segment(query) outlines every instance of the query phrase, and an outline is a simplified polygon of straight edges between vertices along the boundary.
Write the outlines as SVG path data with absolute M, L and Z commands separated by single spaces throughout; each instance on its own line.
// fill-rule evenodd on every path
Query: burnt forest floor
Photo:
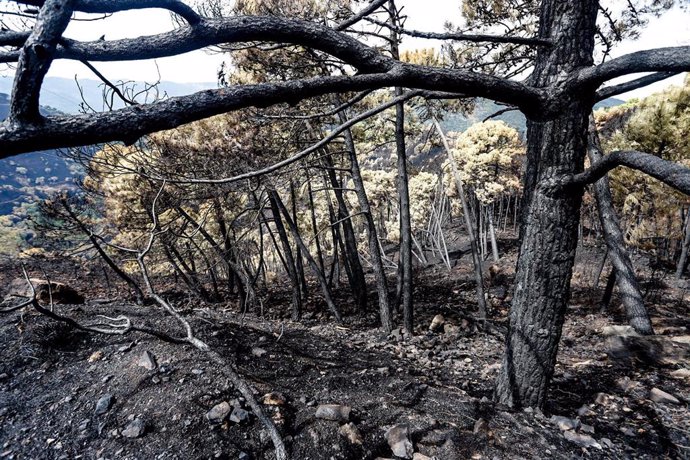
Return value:
M 347 315 L 344 326 L 337 326 L 322 309 L 315 285 L 302 322 L 289 321 L 289 292 L 275 284 L 263 302 L 265 315 L 238 313 L 235 304 L 204 304 L 177 294 L 176 302 L 199 336 L 235 364 L 260 399 L 269 392 L 284 395 L 284 404 L 263 406 L 277 423 L 294 459 L 355 459 L 394 458 L 383 433 L 394 424 L 406 424 L 417 459 L 544 458 L 686 458 L 690 456 L 689 361 L 690 338 L 685 281 L 673 282 L 672 269 L 651 269 L 645 258 L 636 258 L 658 337 L 647 339 L 610 334 L 610 325 L 625 325 L 625 316 L 615 295 L 610 310 L 602 314 L 598 304 L 606 279 L 594 289 L 593 278 L 603 255 L 601 248 L 584 246 L 578 252 L 573 289 L 547 408 L 509 413 L 490 401 L 502 354 L 515 256 L 510 240 L 500 242 L 507 250 L 490 290 L 492 320 L 484 331 L 472 321 L 476 300 L 467 255 L 450 271 L 437 266 L 417 272 L 415 335 L 411 337 L 399 330 L 387 337 L 377 329 L 376 298 L 370 297 L 370 313 L 354 314 L 348 291 L 336 289 L 336 299 Z M 0 459 L 274 459 L 270 438 L 251 412 L 246 422 L 211 424 L 204 415 L 221 401 L 249 409 L 221 371 L 190 347 L 168 344 L 145 335 L 108 336 L 80 333 L 29 310 L 0 316 Z M 57 305 L 58 311 L 85 323 L 99 315 L 127 315 L 137 322 L 172 332 L 180 331 L 177 323 L 153 306 L 141 307 L 119 300 L 102 303 L 113 294 L 106 292 L 97 270 L 89 274 L 65 261 L 28 261 L 33 276 L 40 277 L 40 265 L 56 280 L 71 284 L 86 296 L 86 305 Z M 351 406 L 349 440 L 339 423 L 314 417 L 320 403 Z M 5 264 L 0 275 L 0 294 L 20 273 L 18 264 Z M 145 431 L 135 438 L 122 435 L 134 418 L 144 421 Z M 138 364 L 145 351 L 153 354 L 158 365 L 150 371 Z M 95 415 L 95 404 L 105 395 L 112 395 L 111 404 L 103 414 Z M 659 388 L 677 401 L 653 402 L 649 392 Z M 440 313 L 446 322 L 433 331 L 428 330 L 433 318 Z

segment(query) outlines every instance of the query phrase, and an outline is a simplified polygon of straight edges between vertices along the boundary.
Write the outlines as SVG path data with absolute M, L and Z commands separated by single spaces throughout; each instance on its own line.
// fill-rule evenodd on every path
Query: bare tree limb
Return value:
M 678 74 L 680 72 L 658 72 L 643 77 L 616 85 L 605 87 L 598 90 L 596 94 L 596 101 L 600 101 L 623 93 L 647 86 L 654 83 L 665 80 Z
M 183 2 L 178 0 L 75 0 L 74 5 L 74 11 L 97 14 L 104 13 L 114 13 L 129 10 L 158 8 L 168 10 L 178 15 L 186 20 L 189 24 L 194 25 L 200 22 L 201 18 L 193 9 Z M 12 0 L 16 3 L 21 3 L 36 6 L 43 6 L 45 2 L 38 0 Z
M 589 169 L 566 180 L 563 185 L 568 186 L 582 186 L 596 182 L 610 171 L 619 166 L 623 166 L 640 171 L 668 185 L 685 194 L 690 195 L 690 168 L 661 158 L 654 155 L 637 151 L 616 151 L 604 156 L 602 160 L 592 165 Z
M 18 67 L 16 71 L 10 106 L 10 121 L 22 123 L 35 121 L 40 118 L 39 109 L 39 100 L 40 90 L 45 76 L 52 61 L 58 43 L 71 18 L 73 0 L 47 0 L 40 11 L 33 29 L 19 54 Z
M 669 47 L 640 51 L 628 54 L 612 59 L 597 66 L 584 68 L 575 74 L 569 81 L 567 85 L 571 91 L 577 91 L 585 87 L 596 87 L 611 79 L 632 73 L 647 72 L 684 72 L 690 70 L 690 46 L 680 46 L 676 47 Z
M 395 27 L 389 23 L 372 18 L 366 18 L 366 20 L 374 24 L 393 30 L 398 33 L 418 38 L 441 40 L 465 41 L 479 43 L 483 42 L 496 43 L 509 43 L 522 45 L 539 46 L 554 46 L 551 40 L 540 38 L 518 37 L 503 35 L 477 34 L 456 33 L 454 32 L 444 33 L 428 32 L 409 29 L 405 29 L 401 27 Z
M 371 3 L 354 15 L 338 24 L 334 28 L 339 31 L 345 30 L 355 24 L 361 20 L 365 17 L 371 14 L 386 3 L 389 0 L 372 0 Z

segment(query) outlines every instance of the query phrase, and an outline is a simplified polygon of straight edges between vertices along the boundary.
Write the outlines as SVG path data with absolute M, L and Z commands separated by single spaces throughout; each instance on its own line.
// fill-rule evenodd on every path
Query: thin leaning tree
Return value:
M 521 36 L 455 33 L 425 33 L 428 38 L 510 44 L 536 50 L 528 79 L 521 81 L 458 67 L 442 68 L 401 62 L 358 40 L 348 31 L 386 2 L 376 0 L 343 22 L 325 24 L 286 17 L 258 16 L 205 18 L 181 1 L 113 0 L 23 0 L 40 9 L 32 28 L 0 31 L 0 61 L 17 65 L 8 119 L 0 125 L 0 158 L 43 149 L 88 145 L 112 141 L 132 143 L 143 135 L 228 111 L 254 106 L 263 107 L 282 103 L 297 104 L 301 100 L 326 94 L 396 87 L 454 93 L 461 97 L 484 97 L 519 108 L 528 117 L 527 154 L 520 247 L 506 349 L 496 388 L 496 400 L 511 407 L 543 406 L 552 374 L 570 291 L 580 209 L 584 186 L 597 180 L 619 165 L 628 166 L 649 174 L 686 193 L 690 191 L 690 170 L 643 152 L 613 152 L 584 172 L 588 122 L 594 104 L 601 96 L 598 89 L 614 78 L 640 72 L 663 72 L 657 76 L 611 87 L 605 92 L 609 97 L 666 77 L 668 72 L 690 71 L 690 45 L 635 52 L 594 65 L 600 1 L 565 2 L 558 0 L 511 2 L 535 15 L 538 23 L 538 36 L 528 36 L 528 27 Z M 95 62 L 154 59 L 221 44 L 266 42 L 302 46 L 336 59 L 352 70 L 346 73 L 255 84 L 240 84 L 98 114 L 45 117 L 39 113 L 39 92 L 48 69 L 55 59 Z M 130 39 L 83 42 L 62 36 L 75 13 L 107 13 L 151 7 L 169 9 L 182 19 L 173 31 Z M 622 3 L 632 7 L 659 4 L 641 0 Z M 421 33 L 400 28 L 399 33 Z

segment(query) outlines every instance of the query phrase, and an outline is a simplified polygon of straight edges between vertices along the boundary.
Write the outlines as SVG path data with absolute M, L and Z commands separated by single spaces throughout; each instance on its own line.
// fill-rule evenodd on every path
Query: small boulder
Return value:
M 147 350 L 142 353 L 137 362 L 137 365 L 144 368 L 148 370 L 154 370 L 158 367 L 156 357 L 151 352 Z
M 52 296 L 52 302 L 62 304 L 84 304 L 84 297 L 73 288 L 63 283 L 35 278 L 31 278 L 30 280 L 36 292 L 36 297 L 39 302 L 43 304 L 49 304 Z M 8 296 L 23 297 L 27 298 L 31 297 L 31 289 L 24 278 L 16 278 L 10 284 Z
M 649 397 L 650 400 L 656 403 L 665 404 L 680 404 L 680 401 L 674 396 L 657 388 L 653 388 L 650 392 Z
M 340 422 L 348 422 L 350 417 L 351 409 L 349 406 L 340 405 L 332 404 L 326 404 L 322 405 L 319 405 L 317 409 L 315 414 L 316 418 Z
M 360 432 L 354 423 L 350 422 L 343 425 L 339 428 L 339 433 L 343 436 L 352 444 L 362 445 L 363 441 L 362 442 L 362 437 Z
M 690 380 L 690 369 L 681 368 L 683 369 L 678 369 L 670 373 L 670 376 L 675 379 L 688 380 Z
M 215 424 L 219 424 L 223 422 L 228 416 L 232 412 L 232 408 L 228 402 L 221 402 L 209 410 L 205 416 L 210 423 Z
M 111 394 L 105 394 L 97 401 L 95 409 L 95 415 L 103 415 L 109 410 L 112 405 L 114 398 Z
M 146 425 L 144 421 L 140 418 L 136 418 L 136 419 L 129 423 L 125 429 L 121 433 L 123 437 L 130 438 L 138 438 L 144 435 L 146 429 Z
M 549 419 L 553 423 L 562 431 L 576 430 L 579 426 L 580 422 L 577 420 L 561 416 L 554 415 Z
M 403 424 L 398 424 L 390 428 L 384 435 L 394 455 L 394 456 L 406 459 L 410 459 L 413 457 L 414 451 L 413 445 L 409 438 L 409 429 L 407 425 Z
M 436 315 L 435 315 L 429 327 L 429 330 L 433 332 L 437 332 L 438 331 L 442 328 L 446 321 L 443 315 L 442 314 L 438 314 Z
M 231 422 L 238 423 L 238 424 L 247 421 L 249 418 L 249 412 L 239 407 L 234 407 L 231 414 L 229 418 Z

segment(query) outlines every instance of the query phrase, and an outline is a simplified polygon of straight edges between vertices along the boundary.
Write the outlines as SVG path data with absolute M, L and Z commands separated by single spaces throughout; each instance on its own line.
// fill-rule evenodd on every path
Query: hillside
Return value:
M 56 151 L 45 151 L 26 154 L 6 159 L 0 160 L 0 216 L 11 214 L 15 207 L 20 207 L 24 203 L 30 203 L 57 190 L 74 187 L 74 178 L 80 176 L 79 168 L 72 162 L 58 155 Z M 9 98 L 7 94 L 0 93 L 0 120 L 4 120 L 9 112 Z M 42 108 L 44 114 L 52 114 L 57 113 L 54 109 Z

